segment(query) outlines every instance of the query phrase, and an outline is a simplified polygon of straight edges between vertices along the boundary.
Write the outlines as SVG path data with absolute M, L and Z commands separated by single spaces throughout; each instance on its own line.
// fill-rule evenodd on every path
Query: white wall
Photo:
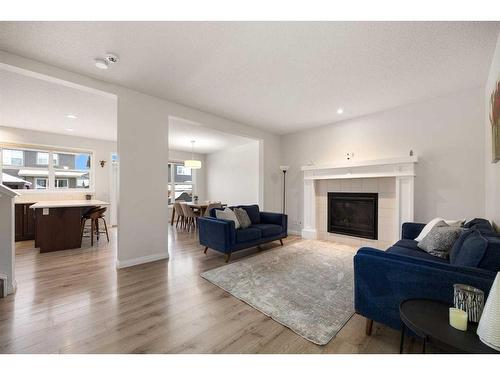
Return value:
M 452 218 L 464 218 L 481 217 L 485 215 L 484 158 L 484 88 L 474 88 L 449 95 L 338 123 L 287 135 L 282 138 L 282 154 L 281 163 L 292 166 L 287 173 L 287 212 L 289 216 L 289 223 L 292 230 L 301 230 L 303 202 L 303 175 L 299 168 L 313 161 L 316 165 L 345 160 L 346 152 L 353 152 L 357 161 L 361 160 L 408 156 L 411 148 L 419 158 L 415 188 L 415 220 L 423 222 L 437 216 Z
M 168 223 L 167 212 L 168 199 L 167 188 L 167 169 L 164 162 L 168 159 L 168 122 L 169 116 L 184 118 L 224 132 L 261 140 L 263 147 L 260 156 L 260 162 L 264 171 L 264 179 L 259 189 L 264 201 L 264 209 L 273 210 L 280 208 L 280 191 L 279 168 L 280 143 L 279 137 L 268 132 L 191 108 L 151 96 L 120 86 L 108 83 L 42 63 L 5 52 L 0 51 L 0 64 L 6 64 L 80 85 L 114 94 L 118 97 L 118 153 L 120 157 L 120 197 L 117 260 L 117 266 L 125 266 L 168 257 L 167 227 Z M 146 156 L 148 160 L 148 168 L 144 168 Z M 155 169 L 160 173 L 149 173 Z
M 175 161 L 182 162 L 187 159 L 191 159 L 192 155 L 196 160 L 200 160 L 202 163 L 202 168 L 197 170 L 192 170 L 193 176 L 193 181 L 195 185 L 194 194 L 198 196 L 200 201 L 204 201 L 207 200 L 206 185 L 206 154 L 201 154 L 182 151 L 169 149 L 169 161 Z
M 259 183 L 260 179 L 259 166 L 259 142 L 255 141 L 251 142 L 216 152 L 207 155 L 206 160 L 207 170 L 206 174 L 207 178 L 207 196 L 209 200 L 220 201 L 229 205 L 248 204 L 259 204 Z
M 72 136 L 14 128 L 0 126 L 0 143 L 7 142 L 42 145 L 61 147 L 86 149 L 94 151 L 95 174 L 94 178 L 95 188 L 95 198 L 105 201 L 109 201 L 110 197 L 109 192 L 111 165 L 111 153 L 116 152 L 117 143 L 115 142 Z M 43 194 L 43 192 L 36 192 L 38 198 L 43 195 L 44 199 L 49 199 L 55 194 Z M 98 164 L 102 160 L 106 161 L 104 169 Z M 23 197 L 32 197 L 34 193 L 30 192 Z M 58 192 L 57 196 L 61 196 L 65 192 Z M 68 196 L 74 196 L 74 193 L 69 192 Z M 19 193 L 24 193 L 21 189 Z
M 490 108 L 490 97 L 497 81 L 500 80 L 500 33 L 499 35 L 485 90 L 485 124 L 486 134 L 485 157 L 485 197 L 486 217 L 492 220 L 498 229 L 500 226 L 500 161 L 494 164 L 491 162 L 492 158 L 492 141 L 491 126 L 489 118 Z
M 14 241 L 15 237 L 14 204 L 14 197 L 16 193 L 11 191 L 2 185 L 0 185 L 0 275 L 4 278 L 6 277 L 5 283 L 6 293 L 9 294 L 13 292 L 16 286 L 14 261 L 15 257 L 15 248 Z

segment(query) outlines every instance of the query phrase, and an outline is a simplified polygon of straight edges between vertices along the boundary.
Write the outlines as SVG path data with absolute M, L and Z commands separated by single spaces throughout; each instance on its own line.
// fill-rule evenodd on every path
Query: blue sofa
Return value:
M 237 207 L 245 209 L 252 223 L 250 227 L 243 229 L 235 229 L 235 223 L 230 220 L 217 219 L 215 214 L 216 208 L 211 210 L 209 217 L 201 217 L 198 219 L 199 235 L 199 240 L 201 245 L 205 246 L 205 254 L 209 248 L 220 252 L 226 254 L 226 262 L 228 262 L 233 252 L 252 247 L 265 243 L 278 240 L 283 245 L 282 239 L 287 237 L 287 215 L 278 213 L 265 212 L 261 212 L 258 205 L 242 205 Z
M 367 318 L 366 334 L 370 334 L 373 321 L 379 322 L 396 329 L 400 329 L 402 325 L 399 314 L 399 306 L 402 301 L 413 298 L 425 298 L 445 301 L 453 305 L 453 284 L 458 283 L 471 285 L 484 291 L 487 296 L 500 266 L 500 235 L 495 233 L 489 222 L 483 219 L 475 219 L 465 225 L 464 231 L 455 243 L 448 259 L 433 256 L 418 248 L 415 239 L 426 224 L 406 223 L 402 225 L 402 239 L 385 251 L 367 247 L 360 248 L 354 258 L 355 308 L 357 313 Z

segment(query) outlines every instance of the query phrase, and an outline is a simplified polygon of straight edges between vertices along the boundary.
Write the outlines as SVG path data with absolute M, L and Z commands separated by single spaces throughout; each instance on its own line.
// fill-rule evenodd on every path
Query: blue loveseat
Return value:
M 287 237 L 287 215 L 278 213 L 261 212 L 258 205 L 242 205 L 237 207 L 245 209 L 252 223 L 250 227 L 243 229 L 235 229 L 235 223 L 230 220 L 217 219 L 215 212 L 217 208 L 211 210 L 209 217 L 201 217 L 198 219 L 199 235 L 199 240 L 201 245 L 205 246 L 205 254 L 209 248 L 220 252 L 226 254 L 226 262 L 228 262 L 231 254 L 236 251 L 256 246 L 265 243 L 278 240 L 283 245 L 282 239 Z
M 418 248 L 415 239 L 426 224 L 406 223 L 402 225 L 402 239 L 385 251 L 367 247 L 360 248 L 354 258 L 355 308 L 356 312 L 367 318 L 367 334 L 371 334 L 371 326 L 373 321 L 379 322 L 396 329 L 400 329 L 399 305 L 404 300 L 412 298 L 425 298 L 445 301 L 453 305 L 453 284 L 458 283 L 471 285 L 484 291 L 487 296 L 500 266 L 500 235 L 495 233 L 489 222 L 483 219 L 475 219 L 465 225 L 464 231 L 455 243 L 450 253 L 450 260 L 433 256 Z

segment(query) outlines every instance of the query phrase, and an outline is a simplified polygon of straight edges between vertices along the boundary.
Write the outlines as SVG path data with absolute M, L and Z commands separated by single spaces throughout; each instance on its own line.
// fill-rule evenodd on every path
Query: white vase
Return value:
M 496 350 L 500 351 L 500 272 L 498 272 L 491 289 L 488 297 L 478 326 L 477 333 L 482 342 Z

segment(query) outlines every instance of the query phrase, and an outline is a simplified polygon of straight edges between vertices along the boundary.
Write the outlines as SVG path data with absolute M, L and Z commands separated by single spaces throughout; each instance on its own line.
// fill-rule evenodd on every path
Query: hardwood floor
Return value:
M 109 245 L 102 236 L 97 246 L 40 254 L 31 241 L 17 243 L 16 258 L 16 273 L 18 288 L 16 293 L 0 300 L 0 353 L 397 353 L 399 348 L 399 332 L 374 323 L 372 336 L 365 336 L 365 319 L 356 314 L 327 346 L 315 345 L 198 276 L 203 271 L 224 265 L 224 256 L 211 250 L 204 254 L 195 234 L 169 228 L 169 245 L 170 259 L 119 270 L 115 269 L 116 228 L 110 231 L 111 241 Z M 408 339 L 406 351 L 419 352 L 420 343 Z M 251 249 L 233 255 L 232 262 L 257 250 Z M 261 246 L 266 252 L 280 246 L 277 242 Z M 285 242 L 285 246 L 301 239 L 291 235 Z

